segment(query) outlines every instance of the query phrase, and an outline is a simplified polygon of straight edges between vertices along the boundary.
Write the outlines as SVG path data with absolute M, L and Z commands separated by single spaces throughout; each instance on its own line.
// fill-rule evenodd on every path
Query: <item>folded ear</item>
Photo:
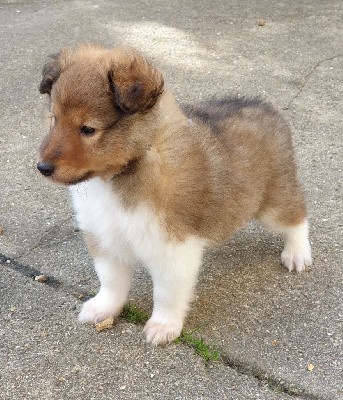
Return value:
M 60 60 L 62 52 L 60 52 L 50 56 L 50 60 L 44 65 L 42 73 L 43 77 L 41 82 L 39 88 L 40 93 L 43 94 L 47 93 L 50 97 L 52 86 L 56 80 L 57 80 L 60 75 L 61 71 L 60 64 Z
M 127 114 L 132 114 L 139 111 L 144 111 L 152 107 L 156 102 L 159 96 L 162 94 L 164 82 L 162 74 L 146 60 L 143 56 L 133 49 L 115 49 L 113 53 L 111 68 L 108 75 L 111 90 L 120 109 Z

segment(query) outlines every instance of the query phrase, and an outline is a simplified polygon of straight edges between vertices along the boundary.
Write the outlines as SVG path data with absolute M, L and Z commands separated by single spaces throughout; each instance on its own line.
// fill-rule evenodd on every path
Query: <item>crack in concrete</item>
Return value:
M 261 385 L 265 385 L 271 390 L 277 393 L 281 393 L 286 394 L 291 397 L 296 398 L 300 400 L 327 400 L 323 398 L 306 392 L 305 390 L 297 388 L 295 385 L 289 382 L 286 382 L 280 378 L 270 375 L 261 369 L 244 364 L 236 360 L 232 360 L 229 356 L 222 354 L 221 358 L 223 363 L 240 374 L 246 376 L 255 378 Z
M 0 253 L 0 264 L 8 267 L 24 276 L 29 279 L 34 280 L 36 276 L 44 274 L 39 270 L 35 268 L 28 265 L 23 264 L 10 257 L 6 257 L 6 256 Z M 74 295 L 82 296 L 83 301 L 91 297 L 89 291 L 69 284 L 61 281 L 54 277 L 50 275 L 47 277 L 47 281 L 42 284 L 44 284 L 55 289 L 63 292 L 69 295 L 76 296 Z
M 299 400 L 325 400 L 324 398 L 316 396 L 296 387 L 294 385 L 274 376 L 269 375 L 264 371 L 255 367 L 242 363 L 237 360 L 233 360 L 227 355 L 220 351 L 220 359 L 215 362 L 220 362 L 224 365 L 234 370 L 238 373 L 245 376 L 256 379 L 261 386 L 266 386 L 272 391 L 276 393 L 283 393 Z M 68 295 L 72 296 L 83 302 L 91 297 L 88 291 L 61 281 L 52 276 L 48 276 L 48 280 L 42 284 L 44 284 L 56 290 L 61 291 Z M 0 253 L 0 264 L 8 267 L 28 278 L 33 279 L 43 273 L 35 268 L 21 263 Z
M 292 104 L 303 92 L 303 91 L 308 79 L 316 70 L 318 68 L 324 63 L 338 58 L 343 57 L 343 54 L 339 54 L 319 61 L 314 65 L 308 73 L 301 78 L 301 83 L 296 94 L 292 97 L 286 106 L 282 108 L 283 111 L 288 110 L 289 110 L 292 105 Z
M 12 258 L 6 256 L 0 253 L 0 264 L 2 264 L 20 273 L 26 277 L 31 278 L 35 278 L 35 276 L 41 275 L 41 272 L 37 269 L 30 266 L 25 266 L 17 262 Z

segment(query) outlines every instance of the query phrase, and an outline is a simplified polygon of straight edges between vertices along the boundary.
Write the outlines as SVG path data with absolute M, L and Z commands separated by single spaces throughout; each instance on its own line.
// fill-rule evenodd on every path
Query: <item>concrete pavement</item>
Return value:
M 0 304 L 1 398 L 6 399 L 259 399 L 343 399 L 343 359 L 342 154 L 342 94 L 342 16 L 342 1 L 277 2 L 244 0 L 211 2 L 147 1 L 118 2 L 108 1 L 42 1 L 0 1 L 0 226 L 4 229 L 0 239 L 1 291 Z M 314 254 L 314 266 L 302 275 L 288 274 L 279 264 L 282 240 L 252 223 L 220 248 L 207 253 L 197 289 L 197 295 L 186 325 L 186 330 L 195 330 L 205 341 L 221 351 L 221 361 L 207 364 L 185 344 L 175 344 L 163 349 L 154 349 L 143 343 L 142 327 L 120 320 L 115 329 L 97 334 L 93 328 L 76 324 L 75 319 L 81 303 L 77 295 L 97 292 L 98 284 L 79 232 L 75 229 L 66 189 L 48 183 L 35 173 L 36 150 L 46 131 L 44 120 L 46 102 L 37 90 L 41 68 L 47 56 L 62 47 L 86 41 L 110 45 L 125 44 L 137 47 L 156 62 L 164 72 L 166 80 L 180 102 L 200 100 L 210 96 L 236 93 L 254 96 L 260 94 L 280 108 L 293 127 L 300 177 L 307 195 L 311 219 L 311 238 Z M 144 269 L 138 266 L 130 299 L 144 310 L 151 311 L 151 281 Z M 36 282 L 31 277 L 40 273 L 51 278 L 47 284 Z M 265 19 L 265 26 L 258 26 L 258 19 Z

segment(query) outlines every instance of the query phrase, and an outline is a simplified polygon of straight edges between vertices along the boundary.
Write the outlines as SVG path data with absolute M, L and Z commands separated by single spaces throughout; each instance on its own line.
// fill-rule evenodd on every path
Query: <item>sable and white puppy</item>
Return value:
M 73 51 L 66 49 L 51 58 L 44 68 L 40 91 L 51 96 L 52 123 L 49 134 L 41 146 L 38 170 L 55 182 L 69 184 L 79 226 L 83 233 L 101 283 L 100 291 L 96 296 L 85 303 L 79 316 L 80 322 L 95 323 L 120 313 L 126 301 L 131 282 L 133 265 L 138 261 L 144 262 L 151 274 L 154 287 L 154 305 L 152 315 L 144 329 L 148 341 L 155 345 L 167 343 L 179 337 L 191 298 L 205 247 L 219 244 L 252 219 L 259 219 L 273 230 L 285 235 L 285 247 L 281 256 L 283 264 L 290 270 L 301 271 L 311 263 L 311 251 L 308 236 L 308 225 L 303 194 L 298 184 L 290 130 L 281 116 L 269 105 L 257 99 L 226 98 L 181 110 L 169 90 L 165 89 L 162 74 L 135 50 L 118 48 L 111 50 L 97 46 L 83 45 Z

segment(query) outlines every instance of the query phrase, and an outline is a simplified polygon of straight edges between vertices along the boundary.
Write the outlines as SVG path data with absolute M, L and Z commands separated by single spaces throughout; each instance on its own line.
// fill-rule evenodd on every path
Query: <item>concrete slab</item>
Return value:
M 251 399 L 284 400 L 290 399 L 289 395 L 275 393 L 256 379 L 242 374 L 220 363 L 206 366 L 202 359 L 195 355 L 191 349 L 183 345 L 172 345 L 166 348 L 154 348 L 144 343 L 141 327 L 120 320 L 114 329 L 97 333 L 94 328 L 77 325 L 75 321 L 76 312 L 80 303 L 72 296 L 26 277 L 2 263 L 1 268 L 2 272 L 0 280 L 1 294 L 0 312 L 2 321 L 0 328 L 1 345 L 0 352 L 2 371 L 0 379 L 1 385 L 0 399 L 81 399 L 94 400 L 111 398 L 116 399 L 222 399 Z
M 342 223 L 342 45 L 342 2 L 337 0 L 291 3 L 244 0 L 222 1 L 215 4 L 203 1 L 181 3 L 177 1 L 119 2 L 101 1 L 0 1 L 0 85 L 1 89 L 0 102 L 0 225 L 5 230 L 0 239 L 2 296 L 0 302 L 4 310 L 3 351 L 9 366 L 1 378 L 4 398 L 33 398 L 61 398 L 61 393 L 69 393 L 70 398 L 101 398 L 119 387 L 101 361 L 111 364 L 117 380 L 130 391 L 118 392 L 118 398 L 149 398 L 148 387 L 155 398 L 176 398 L 172 382 L 181 381 L 180 398 L 212 398 L 226 398 L 231 399 L 284 398 L 286 392 L 312 399 L 342 399 L 343 318 Z M 137 46 L 163 68 L 168 83 L 180 101 L 194 101 L 215 95 L 234 93 L 253 95 L 261 94 L 282 110 L 293 127 L 299 163 L 299 173 L 307 194 L 311 218 L 311 236 L 315 259 L 312 269 L 301 275 L 287 274 L 278 263 L 282 245 L 281 240 L 252 224 L 219 249 L 207 253 L 196 296 L 186 328 L 197 329 L 207 340 L 221 348 L 224 360 L 209 370 L 183 345 L 153 351 L 144 345 L 139 328 L 122 322 L 123 329 L 97 336 L 91 329 L 74 325 L 75 301 L 69 294 L 75 291 L 94 292 L 98 285 L 79 232 L 75 230 L 66 190 L 43 181 L 35 172 L 36 150 L 45 132 L 44 116 L 47 106 L 37 90 L 41 67 L 47 55 L 63 47 L 86 41 L 97 42 L 110 46 L 121 44 Z M 151 307 L 151 283 L 145 271 L 139 267 L 131 297 L 137 304 L 149 311 Z M 27 277 L 39 271 L 55 278 L 56 286 L 39 288 Z M 154 364 L 155 387 L 141 370 L 146 360 Z M 170 372 L 173 357 L 185 365 Z M 34 344 L 44 345 L 44 363 Z M 8 316 L 8 306 L 24 311 Z M 52 352 L 54 340 L 59 343 L 59 356 Z M 258 386 L 267 379 L 274 391 Z M 38 334 L 48 326 L 48 336 L 43 340 Z M 104 351 L 100 360 L 94 349 L 99 347 Z M 15 259 L 19 264 L 6 264 L 8 258 Z M 20 382 L 12 381 L 17 369 Z M 263 18 L 267 23 L 260 27 L 257 21 Z M 130 365 L 135 371 L 131 380 L 129 372 Z M 307 370 L 308 363 L 315 365 L 312 371 Z M 81 365 L 79 372 L 69 366 Z M 227 391 L 228 387 L 236 387 L 237 392 Z M 52 382 L 53 389 L 42 387 Z M 31 350 L 23 351 L 27 342 Z

